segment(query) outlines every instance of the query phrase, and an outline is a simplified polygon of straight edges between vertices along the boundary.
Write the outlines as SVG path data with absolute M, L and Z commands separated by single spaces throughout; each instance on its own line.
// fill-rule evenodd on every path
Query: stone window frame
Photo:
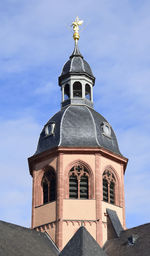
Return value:
M 69 199 L 89 199 L 90 191 L 90 176 L 88 171 L 86 167 L 80 164 L 73 166 L 69 172 Z M 77 180 L 77 188 L 78 186 L 77 198 L 70 198 L 70 178 L 72 175 L 76 176 Z M 88 197 L 86 198 L 81 198 L 80 194 L 81 192 L 80 193 L 81 188 L 80 186 L 81 178 L 84 176 L 88 177 Z
M 83 97 L 82 83 L 79 81 L 75 81 L 73 84 L 73 98 L 76 99 L 82 99 Z M 78 92 L 79 96 L 75 95 L 76 94 L 77 94 Z M 78 87 L 80 88 L 77 88 Z
M 46 137 L 50 136 L 54 136 L 55 135 L 55 131 L 56 125 L 54 121 L 47 123 L 44 128 L 45 136 Z
M 107 122 L 103 121 L 101 124 L 102 134 L 107 137 L 111 139 L 112 137 L 112 133 L 110 124 Z
M 123 194 L 124 192 L 122 188 L 124 187 L 123 177 L 123 173 L 120 173 L 120 176 L 119 174 L 115 168 L 111 165 L 108 165 L 104 167 L 102 173 L 102 201 L 103 199 L 103 173 L 107 170 L 108 170 L 112 173 L 113 173 L 114 176 L 116 181 L 115 186 L 115 204 L 112 204 L 120 207 L 124 207 L 123 202 Z M 106 203 L 108 203 L 107 201 Z
M 91 96 L 92 98 L 91 93 L 91 87 L 87 82 L 85 85 L 85 98 L 91 101 Z M 89 88 L 89 93 L 88 91 Z M 89 99 L 88 97 L 89 94 Z
M 112 171 L 108 169 L 106 169 L 103 173 L 103 179 L 102 177 L 103 183 L 102 182 L 103 186 L 103 192 L 104 190 L 104 181 L 105 179 L 107 183 L 108 195 L 107 194 L 108 201 L 104 200 L 104 193 L 103 196 L 103 201 L 108 202 L 106 203 L 110 203 L 114 205 L 116 204 L 116 179 Z M 114 198 L 114 202 L 111 202 L 111 195 L 110 188 L 111 184 L 114 184 L 114 192 L 113 190 Z
M 64 93 L 63 98 L 65 102 L 67 100 L 70 99 L 70 87 L 69 83 L 66 83 L 64 86 Z
M 56 174 L 55 170 L 51 167 L 47 167 L 49 168 L 45 168 L 42 178 L 41 184 L 42 186 L 43 198 L 42 202 L 43 200 L 43 205 L 51 202 L 56 201 L 57 195 L 56 182 L 57 182 L 56 178 Z M 43 186 L 45 180 L 48 184 L 48 190 L 47 194 L 48 200 L 47 202 L 44 202 L 44 193 Z M 52 180 L 55 180 L 55 198 L 51 200 L 51 184 Z M 49 180 L 46 176 L 47 172 L 49 175 Z
M 93 173 L 92 169 L 89 164 L 88 164 L 82 160 L 79 159 L 75 160 L 68 164 L 66 168 L 65 167 L 65 172 L 64 172 L 66 179 L 65 177 L 64 184 L 65 190 L 65 194 L 64 198 L 66 199 L 73 200 L 69 198 L 69 173 L 73 166 L 77 165 L 81 165 L 85 167 L 88 171 L 89 175 L 88 189 L 89 191 L 89 198 L 84 200 L 96 199 L 95 198 L 95 182 Z M 81 199 L 77 199 L 75 200 L 79 200 Z

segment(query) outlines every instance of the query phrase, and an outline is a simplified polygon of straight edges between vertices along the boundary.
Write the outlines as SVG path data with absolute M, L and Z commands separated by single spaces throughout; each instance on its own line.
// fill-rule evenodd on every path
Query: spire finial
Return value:
M 73 21 L 71 26 L 73 26 L 73 28 L 74 32 L 73 37 L 75 41 L 75 43 L 76 45 L 80 37 L 79 34 L 79 25 L 82 25 L 83 21 L 84 20 L 79 20 L 79 17 L 77 16 L 74 22 Z

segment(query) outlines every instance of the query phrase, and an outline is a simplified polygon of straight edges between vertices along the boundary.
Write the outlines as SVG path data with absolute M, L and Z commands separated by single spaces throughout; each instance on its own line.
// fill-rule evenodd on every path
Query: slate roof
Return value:
M 82 147 L 80 148 L 89 147 L 97 147 L 95 148 L 101 147 L 109 150 L 117 154 L 121 155 L 118 145 L 116 136 L 111 126 L 111 138 L 104 135 L 101 125 L 103 122 L 107 122 L 105 118 L 94 110 L 85 105 L 69 105 L 69 106 L 56 113 L 48 122 L 46 125 L 49 123 L 55 123 L 55 134 L 52 136 L 45 136 L 45 127 L 41 132 L 37 148 L 35 155 L 45 151 L 59 146 L 62 147 Z
M 90 234 L 84 227 L 80 227 L 73 237 L 71 239 L 64 248 L 59 255 L 62 256 L 107 256 L 107 255 Z
M 108 240 L 102 249 L 95 240 L 90 234 L 84 227 L 80 227 L 61 252 L 60 252 L 46 233 L 43 233 L 16 225 L 0 221 L 0 255 L 5 256 L 69 256 L 150 256 L 150 223 L 126 230 L 121 232 L 119 238 Z
M 106 209 L 107 212 L 113 227 L 115 232 L 118 238 L 120 235 L 121 231 L 122 231 L 124 230 L 119 219 L 117 214 L 116 211 L 110 209 Z
M 95 77 L 93 75 L 90 65 L 85 61 L 78 48 L 78 44 L 77 46 L 76 44 L 73 52 L 69 59 L 65 64 L 62 70 L 61 76 L 59 78 L 59 85 L 61 85 L 61 81 L 71 75 L 85 75 L 92 79 L 93 83 L 95 82 Z
M 112 240 L 107 241 L 104 247 L 105 252 L 109 255 L 107 256 L 149 256 L 150 254 L 150 223 L 146 224 L 129 229 L 121 232 L 120 237 L 115 239 L 110 239 Z M 133 239 L 133 244 L 132 242 Z
M 60 253 L 56 247 L 50 239 L 45 233 L 43 233 L 16 225 L 0 221 L 0 255 L 3 256 L 56 256 Z

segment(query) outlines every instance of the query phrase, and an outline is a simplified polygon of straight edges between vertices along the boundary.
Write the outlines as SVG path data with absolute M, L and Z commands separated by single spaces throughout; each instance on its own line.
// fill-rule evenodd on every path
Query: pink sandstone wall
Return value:
M 125 226 L 124 195 L 124 166 L 117 160 L 108 157 L 94 152 L 89 154 L 85 153 L 76 153 L 68 150 L 66 153 L 61 153 L 54 157 L 48 157 L 35 164 L 33 175 L 34 180 L 33 183 L 33 206 L 32 215 L 33 227 L 43 225 L 49 223 L 47 227 L 47 231 L 52 238 L 57 244 L 60 249 L 62 249 L 82 223 L 101 246 L 104 244 L 107 238 L 106 208 L 115 209 L 123 226 Z M 73 165 L 77 164 L 79 162 L 86 165 L 90 172 L 92 181 L 90 186 L 90 200 L 69 200 L 69 191 L 68 174 Z M 43 205 L 43 195 L 41 181 L 44 171 L 45 166 L 49 166 L 53 167 L 57 174 L 57 202 L 50 203 L 46 205 Z M 116 200 L 117 206 L 103 202 L 103 198 L 102 177 L 103 173 L 106 168 L 111 168 L 117 180 L 118 184 L 116 192 L 117 194 Z M 80 221 L 84 219 L 84 223 Z
M 83 223 L 82 223 L 79 221 L 63 221 L 63 248 L 71 238 L 80 227 L 81 225 L 85 225 L 84 226 L 88 231 L 94 238 L 95 240 L 96 238 L 96 223 L 94 222 L 90 222 L 86 221 Z
M 76 200 L 66 199 L 64 200 L 63 201 L 63 219 L 68 220 L 96 220 L 96 213 L 95 204 L 95 200 Z
M 52 203 L 48 203 L 39 207 L 37 207 L 35 208 L 35 212 L 34 227 L 40 226 L 48 223 L 55 222 L 56 220 L 56 202 L 50 202 Z

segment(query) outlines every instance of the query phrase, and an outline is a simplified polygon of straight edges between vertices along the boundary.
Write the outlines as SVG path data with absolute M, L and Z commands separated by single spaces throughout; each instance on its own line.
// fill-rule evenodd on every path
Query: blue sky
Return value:
M 0 160 L 1 168 L 0 191 L 0 219 L 29 227 L 31 216 L 31 179 L 28 169 L 27 158 L 34 154 L 42 127 L 52 115 L 60 109 L 61 96 L 58 81 L 63 65 L 68 59 L 73 50 L 74 44 L 70 25 L 77 15 L 85 21 L 80 34 L 79 48 L 83 56 L 89 63 L 96 78 L 96 83 L 94 87 L 94 95 L 95 109 L 109 121 L 116 133 L 121 151 L 129 160 L 125 178 L 126 216 L 127 227 L 139 225 L 150 221 L 150 172 L 149 168 L 150 150 L 150 85 L 150 34 L 150 1 L 142 0 L 86 0 L 78 1 L 64 0 L 58 1 L 42 0 L 1 0 L 0 5 L 0 105 Z

